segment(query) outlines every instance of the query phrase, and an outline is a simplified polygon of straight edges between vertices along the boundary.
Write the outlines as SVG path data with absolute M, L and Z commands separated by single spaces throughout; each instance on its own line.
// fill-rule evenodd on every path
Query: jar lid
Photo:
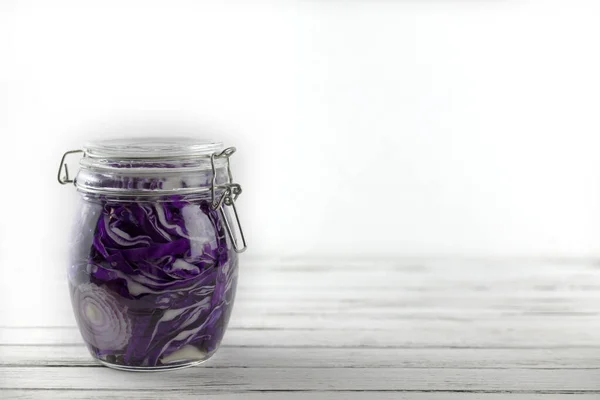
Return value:
M 125 196 L 176 194 L 184 194 L 210 192 L 214 200 L 215 192 L 222 189 L 227 190 L 234 186 L 237 192 L 238 185 L 233 183 L 229 161 L 229 157 L 236 151 L 234 147 L 223 149 L 223 144 L 217 141 L 187 137 L 143 137 L 139 138 L 106 139 L 88 142 L 79 150 L 68 151 L 63 156 L 59 169 L 58 179 L 61 184 L 74 183 L 78 190 L 89 193 L 104 194 L 119 194 Z M 74 179 L 70 176 L 66 157 L 77 152 L 83 156 L 79 159 L 79 170 Z
M 101 158 L 115 160 L 121 160 L 125 159 L 134 160 L 146 159 L 151 160 L 161 159 L 162 160 L 170 160 L 186 158 L 190 158 L 205 157 L 220 151 L 223 149 L 223 144 L 217 141 L 193 138 L 189 137 L 144 137 L 140 138 L 109 139 L 90 141 L 83 146 L 83 150 L 87 157 L 96 158 Z

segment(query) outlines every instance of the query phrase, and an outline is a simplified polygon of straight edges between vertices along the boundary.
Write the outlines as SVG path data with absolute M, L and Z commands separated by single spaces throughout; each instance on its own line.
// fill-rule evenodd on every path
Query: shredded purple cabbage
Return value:
M 180 196 L 172 196 L 158 201 L 135 201 L 115 198 L 83 197 L 76 230 L 69 280 L 74 311 L 82 336 L 93 355 L 103 361 L 127 367 L 162 367 L 206 359 L 215 351 L 223 337 L 233 305 L 237 280 L 238 260 L 225 231 L 221 214 L 211 208 L 208 199 Z

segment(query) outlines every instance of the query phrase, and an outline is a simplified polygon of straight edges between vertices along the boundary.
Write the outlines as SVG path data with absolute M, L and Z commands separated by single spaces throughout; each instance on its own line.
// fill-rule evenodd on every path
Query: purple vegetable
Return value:
M 221 213 L 212 209 L 208 198 L 195 196 L 173 196 L 151 199 L 93 197 L 86 195 L 82 199 L 69 276 L 73 306 L 82 336 L 93 355 L 103 361 L 125 367 L 168 367 L 206 359 L 216 350 L 224 334 L 232 308 L 237 280 L 238 259 L 225 231 Z
M 127 308 L 120 305 L 115 298 L 106 291 L 93 284 L 81 284 L 74 291 L 73 296 L 73 300 L 77 307 L 75 315 L 82 333 L 84 340 L 89 344 L 105 351 L 116 351 L 124 349 L 127 345 L 132 335 L 131 328 L 131 324 L 126 314 Z

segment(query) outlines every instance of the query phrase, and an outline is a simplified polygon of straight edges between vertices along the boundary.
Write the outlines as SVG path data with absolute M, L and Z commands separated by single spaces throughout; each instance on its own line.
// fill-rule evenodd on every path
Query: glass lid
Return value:
M 83 150 L 87 157 L 118 160 L 127 159 L 174 159 L 204 157 L 209 156 L 214 153 L 220 152 L 223 148 L 223 143 L 207 139 L 201 139 L 189 137 L 166 137 L 149 137 L 118 139 L 110 139 L 90 141 L 83 146 Z

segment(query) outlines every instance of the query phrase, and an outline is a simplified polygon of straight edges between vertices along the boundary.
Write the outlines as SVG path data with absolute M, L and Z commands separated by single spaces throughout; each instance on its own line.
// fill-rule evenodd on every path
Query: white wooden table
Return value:
M 276 399 L 330 398 L 335 399 L 545 399 L 600 399 L 600 264 L 589 261 L 506 260 L 502 261 L 460 260 L 324 260 L 268 260 L 247 262 L 242 258 L 240 284 L 234 314 L 220 351 L 205 365 L 190 369 L 158 373 L 135 373 L 114 371 L 92 362 L 73 324 L 64 279 L 54 279 L 46 285 L 59 301 L 39 311 L 37 322 L 0 326 L 0 399 L 54 398 L 59 399 L 191 399 L 195 398 Z

